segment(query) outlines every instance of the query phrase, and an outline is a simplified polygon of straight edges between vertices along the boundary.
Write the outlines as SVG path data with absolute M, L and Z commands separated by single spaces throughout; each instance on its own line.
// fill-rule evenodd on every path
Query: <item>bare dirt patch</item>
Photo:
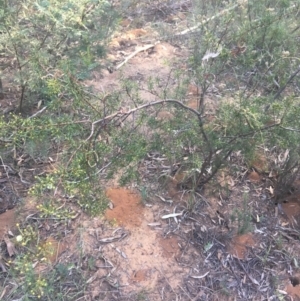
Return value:
M 108 221 L 115 222 L 119 225 L 123 226 L 132 227 L 137 227 L 141 225 L 142 221 L 143 213 L 144 209 L 141 202 L 141 198 L 136 192 L 123 188 L 109 188 L 106 193 L 107 197 L 110 199 L 113 204 L 113 208 L 106 211 L 105 216 Z
M 168 300 L 279 300 L 276 282 L 280 282 L 278 286 L 292 296 L 300 296 L 293 290 L 298 290 L 298 284 L 287 285 L 279 276 L 284 275 L 286 280 L 287 275 L 298 269 L 297 264 L 299 231 L 285 226 L 290 225 L 295 226 L 300 212 L 299 200 L 291 198 L 281 205 L 288 222 L 282 216 L 276 217 L 274 205 L 266 189 L 261 182 L 262 174 L 269 170 L 266 157 L 262 152 L 249 164 L 255 171 L 246 170 L 243 176 L 230 174 L 230 170 L 221 170 L 216 181 L 199 193 L 183 190 L 177 185 L 185 178 L 185 173 L 180 171 L 165 181 L 165 190 L 160 192 L 164 198 L 151 195 L 145 204 L 137 191 L 116 187 L 107 189 L 106 194 L 113 204 L 112 209 L 107 209 L 104 218 L 99 217 L 91 218 L 83 214 L 75 221 L 62 228 L 60 235 L 65 235 L 63 239 L 49 238 L 45 242 L 50 243 L 48 260 L 55 264 L 59 262 L 70 262 L 83 270 L 87 280 L 86 300 Z M 120 69 L 94 73 L 94 79 L 88 83 L 104 94 L 112 93 L 121 88 L 120 78 L 132 79 L 141 87 L 147 87 L 147 77 L 158 77 L 165 83 L 173 66 L 167 63 L 187 54 L 185 50 L 170 43 L 165 42 L 156 44 L 148 50 L 139 52 Z M 114 68 L 139 48 L 145 46 L 147 42 L 142 40 L 150 33 L 143 29 L 132 29 L 112 41 L 109 56 Z M 243 217 L 250 217 L 253 233 L 238 235 L 237 219 L 242 217 L 230 216 L 235 210 Z M 190 108 L 197 109 L 199 102 L 200 92 L 197 86 L 191 84 L 187 93 L 187 104 Z M 46 220 L 39 223 L 41 231 L 47 232 L 48 222 L 56 229 L 57 224 L 50 220 Z M 145 102 L 155 100 L 156 96 L 145 90 L 140 93 Z M 0 230 L 8 225 L 8 211 L 0 216 Z M 170 119 L 175 116 L 170 112 L 161 110 L 156 117 L 162 119 Z M 161 219 L 166 214 L 180 214 L 175 218 Z M 229 165 L 236 164 L 233 156 L 228 159 Z M 174 78 L 169 78 L 169 86 L 175 85 Z M 145 185 L 150 185 L 151 179 L 145 177 Z M 244 208 L 244 193 L 249 195 Z M 212 99 L 208 103 L 213 110 L 214 103 Z
M 178 240 L 175 236 L 171 236 L 167 238 L 160 238 L 159 241 L 160 245 L 162 249 L 163 250 L 162 255 L 167 258 L 172 258 L 179 254 L 180 250 L 178 244 Z
M 249 173 L 248 178 L 250 182 L 254 183 L 258 183 L 261 179 L 260 175 L 255 171 L 253 171 Z
M 145 281 L 148 277 L 148 270 L 146 269 L 142 269 L 137 271 L 133 274 L 132 279 L 132 281 L 135 281 L 140 282 Z
M 157 287 L 159 281 L 167 279 L 172 287 L 176 287 L 180 283 L 180 278 L 185 271 L 185 269 L 179 266 L 175 259 L 175 255 L 179 255 L 180 251 L 178 244 L 178 239 L 174 236 L 164 238 L 160 233 L 164 226 L 164 222 L 158 222 L 156 217 L 159 207 L 155 205 L 150 208 L 142 206 L 139 195 L 135 192 L 121 188 L 115 188 L 107 190 L 107 195 L 116 206 L 113 210 L 107 211 L 106 216 L 110 219 L 118 219 L 122 218 L 122 225 L 126 228 L 130 229 L 130 234 L 123 242 L 117 242 L 112 245 L 107 245 L 102 248 L 103 253 L 114 262 L 118 262 L 118 275 L 121 286 L 125 286 L 125 290 L 128 292 L 138 289 L 143 288 L 148 290 Z M 123 217 L 128 214 L 128 217 Z
M 230 254 L 231 254 L 237 258 L 240 259 L 247 259 L 248 249 L 255 246 L 255 240 L 253 234 L 249 233 L 246 234 L 240 235 L 234 237 L 230 243 L 228 250 Z
M 82 215 L 73 235 L 66 238 L 64 242 L 70 247 L 66 251 L 65 258 L 77 256 L 76 247 L 81 244 L 84 261 L 89 261 L 93 258 L 93 269 L 89 271 L 89 289 L 87 293 L 92 300 L 104 297 L 103 292 L 115 292 L 120 300 L 139 300 L 137 296 L 142 292 L 147 296 L 147 300 L 159 300 L 160 290 L 164 290 L 164 294 L 172 299 L 176 296 L 175 292 L 178 291 L 182 278 L 188 273 L 189 269 L 186 265 L 179 262 L 177 258 L 185 258 L 186 254 L 182 252 L 185 244 L 184 240 L 171 232 L 167 222 L 160 218 L 167 208 L 163 209 L 159 204 L 152 203 L 147 206 L 141 203 L 141 196 L 134 190 L 122 188 L 108 188 L 107 195 L 114 205 L 114 209 L 108 209 L 104 219 L 95 218 L 91 219 Z
M 116 92 L 121 89 L 121 79 L 134 80 L 141 87 L 140 96 L 145 102 L 153 101 L 158 97 L 147 91 L 147 83 L 150 78 L 154 79 L 159 78 L 163 87 L 168 81 L 168 85 L 171 86 L 175 84 L 175 79 L 172 78 L 171 74 L 172 67 L 177 58 L 186 55 L 186 51 L 182 49 L 179 49 L 168 43 L 164 42 L 159 42 L 148 50 L 139 52 L 131 58 L 119 69 L 112 72 L 106 71 L 104 70 L 99 73 L 95 71 L 93 80 L 87 82 L 88 85 L 92 85 L 96 90 L 105 94 L 108 93 Z M 109 55 L 110 60 L 113 64 L 112 69 L 116 68 L 120 64 L 124 62 L 137 50 L 150 44 L 146 42 L 143 42 L 132 35 L 131 39 L 126 40 L 121 39 L 122 42 L 114 43 L 114 47 L 111 48 Z
M 279 207 L 284 215 L 288 220 L 288 221 L 291 225 L 292 226 L 299 228 L 300 226 L 300 194 L 296 194 L 286 197 L 281 200 L 282 201 L 279 205 Z
M 2 240 L 4 235 L 6 234 L 8 230 L 12 230 L 10 229 L 15 226 L 16 220 L 16 213 L 14 209 L 13 209 L 5 212 L 0 215 L 0 240 Z
M 50 263 L 55 264 L 62 253 L 66 251 L 68 247 L 63 241 L 59 241 L 52 237 L 49 237 L 41 246 L 44 250 L 46 257 L 45 257 Z
M 285 288 L 286 291 L 291 298 L 297 298 L 294 300 L 296 300 L 300 299 L 300 280 L 299 275 L 293 275 L 295 276 L 291 276 L 287 282 L 288 282 Z
M 269 169 L 268 163 L 267 159 L 266 154 L 265 154 L 261 151 L 260 151 L 256 153 L 253 159 L 250 163 L 250 166 L 256 169 L 258 173 L 262 173 L 268 171 Z

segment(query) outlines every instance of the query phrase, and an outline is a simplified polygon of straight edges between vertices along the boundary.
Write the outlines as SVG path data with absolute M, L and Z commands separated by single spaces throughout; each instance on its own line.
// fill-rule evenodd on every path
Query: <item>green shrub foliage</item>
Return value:
M 180 35 L 173 33 L 173 39 L 192 50 L 186 62 L 188 69 L 176 68 L 167 81 L 157 78 L 149 78 L 148 87 L 141 87 L 135 82 L 125 78 L 121 90 L 98 96 L 83 86 L 82 81 L 104 56 L 107 39 L 114 26 L 115 14 L 107 1 L 18 1 L 2 2 L 0 30 L 1 60 L 7 63 L 2 71 L 2 77 L 12 71 L 13 79 L 21 95 L 20 110 L 23 102 L 47 106 L 47 110 L 33 118 L 25 118 L 18 115 L 1 118 L 1 147 L 8 159 L 13 156 L 10 150 L 15 149 L 14 156 L 26 153 L 33 161 L 38 157 L 44 160 L 55 153 L 58 163 L 54 173 L 39 177 L 36 185 L 31 189 L 31 193 L 42 194 L 62 191 L 86 210 L 94 213 L 102 210 L 105 203 L 100 181 L 117 173 L 122 183 L 141 180 L 138 171 L 139 163 L 150 152 L 155 152 L 165 157 L 170 167 L 169 174 L 173 175 L 179 168 L 187 175 L 181 184 L 192 189 L 197 189 L 212 179 L 234 152 L 238 151 L 248 158 L 255 156 L 256 148 L 279 153 L 289 149 L 294 161 L 290 166 L 298 162 L 300 121 L 299 116 L 299 30 L 298 21 L 300 4 L 296 1 L 240 1 L 231 5 L 223 1 L 199 2 L 189 19 L 196 24 L 190 31 Z M 198 85 L 199 90 L 197 109 L 187 107 L 187 89 L 190 84 Z M 146 90 L 154 95 L 158 101 L 146 105 L 141 95 L 141 90 Z M 174 117 L 166 119 L 156 118 L 159 110 L 168 110 Z M 169 85 L 171 78 L 175 85 Z

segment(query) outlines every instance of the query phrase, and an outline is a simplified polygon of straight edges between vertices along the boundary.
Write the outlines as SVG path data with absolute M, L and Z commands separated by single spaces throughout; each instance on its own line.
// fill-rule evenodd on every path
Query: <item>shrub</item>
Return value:
M 22 111 L 23 101 L 25 97 L 28 102 L 33 100 L 40 101 L 56 100 L 65 101 L 69 100 L 72 96 L 69 91 L 72 78 L 81 79 L 86 78 L 91 70 L 100 64 L 100 59 L 104 57 L 107 40 L 114 27 L 116 16 L 109 1 L 104 0 L 88 1 L 84 0 L 52 1 L 34 1 L 30 0 L 22 1 L 8 1 L 2 0 L 0 14 L 0 53 L 4 68 L 1 77 L 10 78 L 19 87 L 21 92 L 19 106 L 19 111 Z

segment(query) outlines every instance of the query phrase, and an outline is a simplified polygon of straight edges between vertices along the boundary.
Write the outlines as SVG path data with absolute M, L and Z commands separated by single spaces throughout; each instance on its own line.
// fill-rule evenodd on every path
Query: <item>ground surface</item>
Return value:
M 141 175 L 149 192 L 145 200 L 137 187 L 119 187 L 115 184 L 107 186 L 106 196 L 112 202 L 103 217 L 91 218 L 80 212 L 71 223 L 63 228 L 61 236 L 51 234 L 55 227 L 52 221 L 41 221 L 45 241 L 50 241 L 53 249 L 52 255 L 48 258 L 53 266 L 61 262 L 76 262 L 80 259 L 82 266 L 86 266 L 87 288 L 81 300 L 194 300 L 296 300 L 300 298 L 299 241 L 300 193 L 283 198 L 277 208 L 274 204 L 268 183 L 269 174 L 259 165 L 264 165 L 264 157 L 250 168 L 245 167 L 242 175 L 226 170 L 220 172 L 216 180 L 205 187 L 201 193 L 196 194 L 180 189 L 177 184 L 179 174 L 170 178 L 161 185 L 152 184 L 157 174 L 150 167 L 157 167 L 160 161 L 152 155 L 140 163 Z M 112 72 L 94 72 L 94 78 L 87 83 L 103 93 L 109 93 L 120 87 L 120 77 L 135 79 L 142 86 L 146 86 L 147 78 L 157 76 L 166 81 L 172 68 L 172 62 L 178 63 L 178 58 L 187 56 L 187 50 L 164 41 L 158 43 L 157 35 L 149 29 L 131 28 L 131 24 L 125 20 L 118 36 L 113 39 L 110 46 L 109 57 L 114 68 L 140 47 L 154 44 L 148 50 L 139 52 L 121 68 Z M 2 164 L 0 176 L 0 238 L 15 228 L 15 215 L 13 190 L 8 183 L 8 170 Z M 192 82 L 185 102 L 192 107 L 196 108 L 198 92 Z M 35 207 L 26 205 L 21 218 L 32 217 L 35 213 Z M 26 188 L 26 184 L 18 179 L 23 178 L 15 174 L 15 179 L 10 176 L 10 181 L 18 182 L 18 192 Z M 146 102 L 153 101 L 156 97 L 146 91 L 141 95 Z M 238 154 L 233 154 L 229 159 L 232 165 L 239 164 Z M 172 113 L 161 111 L 158 118 L 172 118 Z M 184 18 L 184 14 L 179 10 L 180 16 L 172 15 L 167 18 Z M 47 270 L 48 266 L 36 266 L 37 271 Z M 212 104 L 217 95 L 212 93 L 209 95 Z M 24 203 L 29 204 L 31 200 L 25 198 Z M 239 212 L 248 213 L 239 218 Z M 295 191 L 300 188 L 296 184 Z

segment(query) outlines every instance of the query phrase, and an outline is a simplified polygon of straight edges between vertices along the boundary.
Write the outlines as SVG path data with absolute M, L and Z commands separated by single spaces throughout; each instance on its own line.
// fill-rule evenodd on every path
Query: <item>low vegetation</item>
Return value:
M 141 186 L 139 166 L 148 153 L 158 153 L 165 158 L 170 170 L 157 178 L 163 179 L 180 173 L 184 175 L 177 185 L 194 193 L 199 193 L 206 184 L 214 180 L 221 170 L 230 173 L 233 160 L 239 161 L 233 168 L 248 167 L 262 154 L 267 154 L 269 170 L 274 172 L 272 197 L 280 198 L 291 188 L 299 172 L 300 109 L 300 79 L 299 2 L 290 0 L 266 1 L 239 1 L 233 4 L 226 1 L 200 1 L 191 4 L 186 21 L 174 26 L 155 18 L 155 8 L 176 10 L 169 1 L 153 4 L 135 3 L 112 4 L 107 0 L 91 1 L 76 0 L 60 1 L 0 1 L 0 99 L 13 99 L 15 106 L 3 106 L 0 122 L 0 163 L 7 175 L 11 171 L 23 181 L 23 171 L 35 169 L 37 173 L 31 179 L 26 193 L 34 200 L 38 214 L 22 221 L 17 227 L 16 235 L 6 239 L 6 245 L 2 244 L 2 267 L 0 299 L 9 300 L 81 300 L 87 284 L 80 266 L 70 262 L 55 266 L 50 273 L 39 272 L 37 267 L 44 264 L 52 248 L 41 240 L 37 219 L 56 221 L 59 229 L 67 229 L 68 223 L 75 219 L 79 209 L 92 216 L 100 216 L 107 207 L 105 192 L 106 182 L 118 175 L 120 184 L 137 183 Z M 133 80 L 122 78 L 122 87 L 108 94 L 95 91 L 87 83 L 94 70 L 102 70 L 111 64 L 105 55 L 112 34 L 117 31 L 119 22 L 129 14 L 146 22 L 146 10 L 153 13 L 152 25 L 161 35 L 156 41 L 167 41 L 186 50 L 187 56 L 179 61 L 167 63 L 173 66 L 167 78 L 148 78 L 147 85 L 142 87 Z M 240 234 L 248 232 L 251 215 L 233 211 L 233 220 L 238 220 Z M 196 87 L 196 106 L 192 107 L 187 102 L 190 89 Z M 162 110 L 170 113 L 171 118 L 156 118 Z M 145 90 L 154 100 L 146 103 L 142 96 Z M 11 243 L 16 247 L 5 254 L 5 245 L 8 250 Z M 7 291 L 10 283 L 14 283 L 14 289 Z M 61 199 L 67 200 L 67 204 L 62 205 Z M 144 300 L 141 293 L 137 300 Z M 212 99 L 213 92 L 219 96 Z

